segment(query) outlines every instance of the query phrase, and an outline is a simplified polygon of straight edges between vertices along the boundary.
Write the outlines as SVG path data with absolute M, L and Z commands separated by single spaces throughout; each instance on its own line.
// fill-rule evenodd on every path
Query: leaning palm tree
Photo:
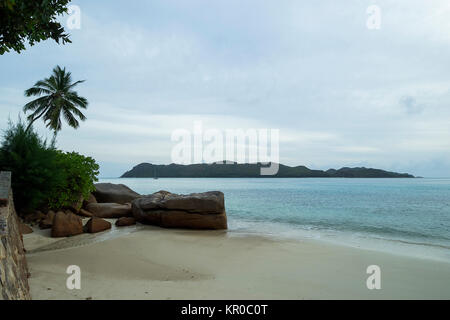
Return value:
M 87 99 L 78 95 L 73 89 L 77 85 L 85 81 L 84 80 L 73 82 L 72 81 L 70 72 L 66 72 L 65 68 L 61 69 L 58 65 L 53 70 L 52 75 L 48 78 L 36 82 L 34 86 L 24 92 L 26 97 L 37 96 L 40 97 L 26 104 L 23 109 L 24 112 L 33 111 L 27 118 L 29 122 L 26 132 L 30 129 L 33 123 L 37 120 L 42 117 L 47 127 L 54 131 L 54 137 L 56 137 L 57 133 L 62 127 L 61 114 L 68 124 L 75 129 L 79 127 L 79 122 L 77 118 L 83 122 L 86 118 L 79 109 L 86 109 L 88 104 Z

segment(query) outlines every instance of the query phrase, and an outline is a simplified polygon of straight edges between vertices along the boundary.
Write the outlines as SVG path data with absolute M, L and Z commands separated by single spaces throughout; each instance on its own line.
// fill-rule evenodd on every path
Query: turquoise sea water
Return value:
M 141 194 L 148 194 L 161 190 L 165 190 L 176 193 L 187 193 L 217 190 L 224 191 L 230 231 L 235 234 L 250 233 L 291 238 L 313 238 L 335 241 L 356 246 L 366 246 L 377 249 L 395 250 L 422 256 L 450 260 L 450 179 L 360 179 L 308 178 L 304 179 L 286 178 L 244 178 L 228 179 L 206 178 L 197 179 L 193 178 L 128 179 L 101 179 L 101 182 L 123 183 Z

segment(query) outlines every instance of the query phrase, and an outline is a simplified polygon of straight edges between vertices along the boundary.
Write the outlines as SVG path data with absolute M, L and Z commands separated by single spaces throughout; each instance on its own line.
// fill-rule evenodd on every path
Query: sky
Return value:
M 450 177 L 450 2 L 446 0 L 349 0 L 345 1 L 255 0 L 160 0 L 147 1 L 78 0 L 71 3 L 80 7 L 80 29 L 69 30 L 73 44 L 58 45 L 52 40 L 41 42 L 21 53 L 7 53 L 0 57 L 0 129 L 5 130 L 9 119 L 16 121 L 24 104 L 31 100 L 22 93 L 38 80 L 48 77 L 56 65 L 64 66 L 72 72 L 74 80 L 87 79 L 76 90 L 90 101 L 85 120 L 77 131 L 65 125 L 58 136 L 58 147 L 67 151 L 76 151 L 95 158 L 101 166 L 100 177 L 116 177 L 142 162 L 171 164 L 172 132 L 181 128 L 192 130 L 197 120 L 207 129 L 279 129 L 279 162 L 289 165 L 305 165 L 314 169 L 366 166 L 430 177 Z M 375 16 L 366 9 L 375 4 L 380 11 L 379 29 L 369 28 L 367 22 Z M 51 138 L 52 134 L 40 122 L 35 126 L 42 136 Z M 66 24 L 69 17 L 61 17 L 61 22 Z

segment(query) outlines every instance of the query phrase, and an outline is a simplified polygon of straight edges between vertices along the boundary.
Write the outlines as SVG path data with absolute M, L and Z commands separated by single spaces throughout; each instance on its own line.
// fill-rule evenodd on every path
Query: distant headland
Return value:
M 320 177 L 327 178 L 414 178 L 413 175 L 406 173 L 399 173 L 387 171 L 379 169 L 360 167 L 351 168 L 345 167 L 340 169 L 318 170 L 314 170 L 310 169 L 305 166 L 298 166 L 292 167 L 280 164 L 277 175 L 265 176 L 260 174 L 261 167 L 265 167 L 261 163 L 245 164 L 240 164 L 233 162 L 227 162 L 226 166 L 223 162 L 221 163 L 181 165 L 180 164 L 156 165 L 149 163 L 142 163 L 137 165 L 133 168 L 122 175 L 121 178 L 218 178 L 296 178 L 316 178 Z

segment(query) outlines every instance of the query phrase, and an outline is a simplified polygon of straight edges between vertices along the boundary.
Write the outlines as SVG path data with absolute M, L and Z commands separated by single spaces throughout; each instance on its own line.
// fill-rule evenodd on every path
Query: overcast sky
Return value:
M 70 30 L 73 43 L 61 47 L 51 40 L 36 45 L 19 54 L 8 53 L 0 57 L 0 129 L 6 128 L 8 117 L 15 121 L 27 100 L 22 93 L 36 81 L 49 76 L 53 67 L 58 64 L 72 71 L 74 79 L 87 79 L 77 90 L 90 101 L 87 119 L 77 131 L 64 126 L 58 138 L 59 148 L 92 156 L 101 164 L 101 177 L 115 177 L 141 162 L 171 163 L 171 131 L 181 128 L 192 129 L 195 121 L 201 120 L 205 128 L 227 129 L 270 128 L 280 130 L 280 162 L 290 165 L 304 165 L 316 169 L 338 168 L 344 166 L 366 166 L 411 173 L 419 176 L 450 177 L 450 2 L 446 0 L 348 0 L 344 1 L 258 0 L 208 0 L 98 1 L 80 0 L 71 2 L 81 8 L 81 30 Z M 367 29 L 367 8 L 374 4 L 381 8 L 381 29 Z M 52 136 L 40 123 L 37 127 L 41 135 Z

